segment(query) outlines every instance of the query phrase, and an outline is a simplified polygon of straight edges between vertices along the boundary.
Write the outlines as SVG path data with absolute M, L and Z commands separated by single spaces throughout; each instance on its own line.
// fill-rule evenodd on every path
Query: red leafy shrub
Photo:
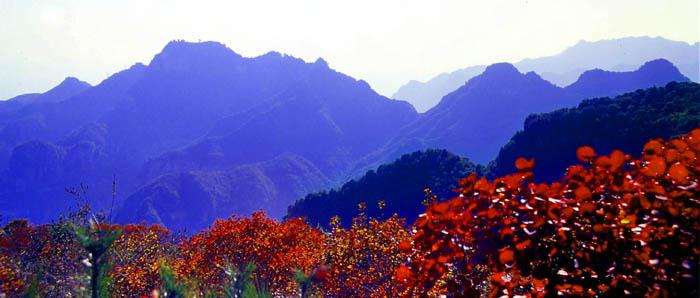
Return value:
M 647 143 L 641 159 L 634 159 L 617 150 L 608 156 L 598 156 L 591 147 L 581 147 L 576 154 L 584 164 L 571 166 L 562 182 L 547 184 L 532 184 L 533 161 L 520 159 L 515 163 L 520 172 L 489 181 L 472 175 L 460 181 L 459 196 L 449 201 L 432 204 L 415 223 L 409 263 L 394 273 L 403 280 L 409 292 L 416 295 L 448 292 L 474 296 L 485 290 L 493 296 L 560 294 L 574 296 L 620 296 L 624 295 L 673 297 L 697 295 L 700 219 L 700 161 L 700 128 L 689 134 L 670 141 L 654 140 Z
M 250 263 L 256 264 L 255 278 L 258 282 L 268 285 L 274 294 L 289 295 L 297 293 L 298 287 L 294 279 L 297 270 L 309 274 L 320 265 L 321 257 L 325 249 L 325 237 L 322 232 L 309 226 L 300 218 L 279 222 L 265 216 L 263 212 L 256 212 L 249 218 L 234 217 L 224 220 L 217 220 L 211 228 L 194 236 L 180 245 L 182 257 L 176 264 L 176 270 L 181 278 L 201 281 L 202 291 L 210 290 L 221 293 L 231 272 L 227 272 L 227 266 L 231 265 L 240 270 Z

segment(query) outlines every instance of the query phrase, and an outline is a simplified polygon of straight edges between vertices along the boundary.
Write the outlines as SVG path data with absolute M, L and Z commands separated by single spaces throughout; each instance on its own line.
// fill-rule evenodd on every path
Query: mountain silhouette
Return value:
M 473 78 L 460 88 L 444 97 L 437 106 L 425 113 L 404 129 L 381 150 L 365 161 L 371 164 L 372 158 L 380 163 L 389 161 L 403 153 L 430 148 L 443 148 L 481 164 L 486 164 L 494 158 L 503 144 L 517 131 L 521 129 L 523 122 L 529 114 L 547 112 L 566 107 L 573 107 L 585 98 L 611 96 L 638 89 L 664 85 L 673 81 L 689 81 L 670 62 L 660 59 L 646 63 L 637 70 L 629 72 L 612 72 L 597 70 L 585 72 L 578 81 L 564 88 L 559 87 L 545 80 L 534 72 L 522 73 L 512 64 L 500 63 L 488 66 L 483 73 Z
M 92 86 L 88 83 L 84 82 L 74 77 L 67 77 L 58 85 L 43 93 L 32 93 L 20 95 L 4 101 L 0 101 L 0 113 L 14 111 L 31 103 L 36 102 L 57 102 L 62 101 L 78 94 L 86 90 Z
M 641 88 L 655 86 L 663 86 L 670 81 L 677 81 L 681 82 L 690 80 L 683 76 L 675 66 L 667 60 L 663 59 L 657 59 L 645 63 L 638 70 L 631 72 L 614 72 L 597 69 L 584 72 L 577 81 L 565 88 L 566 90 L 571 92 L 582 98 L 593 97 L 614 96 L 626 92 Z
M 497 158 L 485 168 L 475 165 L 468 160 L 444 150 L 431 149 L 403 155 L 399 159 L 389 162 L 369 171 L 359 178 L 351 180 L 340 187 L 310 194 L 296 201 L 288 210 L 287 217 L 306 217 L 310 223 L 327 227 L 332 217 L 339 216 L 343 226 L 350 226 L 352 218 L 358 215 L 358 204 L 365 203 L 365 214 L 374 218 L 386 218 L 396 213 L 412 222 L 424 211 L 421 203 L 425 198 L 422 188 L 429 188 L 440 199 L 453 197 L 457 181 L 473 172 L 492 179 L 516 172 L 514 162 L 518 157 L 535 158 L 534 174 L 536 181 L 552 182 L 562 178 L 567 166 L 578 163 L 575 150 L 580 146 L 591 145 L 600 154 L 610 154 L 615 148 L 636 156 L 640 154 L 639 150 L 649 139 L 674 137 L 686 133 L 700 125 L 700 85 L 696 83 L 686 83 L 671 82 L 665 86 L 638 90 L 612 98 L 608 97 L 583 100 L 577 107 L 562 109 L 547 113 L 529 115 L 525 123 L 525 130 L 517 132 L 501 150 Z M 487 71 L 500 71 L 502 75 L 514 75 L 511 66 L 500 64 Z M 377 204 L 383 201 L 383 209 Z
M 700 81 L 700 58 L 698 54 L 700 50 L 700 43 L 689 44 L 684 42 L 674 41 L 658 37 L 628 37 L 616 39 L 593 41 L 581 41 L 556 55 L 532 59 L 526 59 L 514 64 L 521 72 L 534 71 L 545 79 L 559 86 L 567 86 L 575 82 L 581 74 L 588 70 L 597 69 L 622 72 L 634 70 L 641 66 L 644 62 L 662 58 L 672 62 L 681 72 L 685 76 L 696 82 Z M 442 97 L 457 89 L 471 78 L 481 73 L 485 66 L 478 65 L 464 68 L 448 73 L 440 74 L 426 82 L 411 81 L 400 88 L 391 98 L 407 100 L 416 107 L 419 112 L 424 112 L 437 105 Z
M 562 89 L 532 72 L 522 73 L 512 64 L 502 63 L 485 67 L 483 72 L 444 98 L 438 106 L 420 115 L 409 103 L 384 97 L 373 91 L 367 83 L 335 71 L 322 58 L 310 63 L 275 51 L 256 57 L 243 57 L 221 43 L 172 41 L 147 64 L 136 64 L 111 76 L 93 87 L 70 77 L 49 92 L 21 96 L 0 104 L 0 213 L 9 217 L 25 217 L 39 223 L 54 220 L 81 202 L 89 202 L 96 210 L 112 210 L 113 181 L 117 185 L 114 218 L 121 222 L 143 221 L 161 223 L 172 229 L 199 230 L 215 218 L 263 209 L 273 216 L 282 217 L 287 206 L 309 193 L 337 186 L 403 154 L 431 148 L 443 148 L 482 164 L 490 161 L 530 114 L 548 112 L 564 107 L 573 107 L 583 98 L 607 96 L 673 81 L 687 80 L 667 60 L 652 61 L 634 72 L 593 71 L 585 73 L 577 83 Z M 76 202 L 65 188 L 81 189 L 81 185 L 88 187 L 80 202 Z
M 14 141 L 3 146 L 6 168 L 0 171 L 0 211 L 41 222 L 56 218 L 75 204 L 63 189 L 82 184 L 89 185 L 91 202 L 97 209 L 107 209 L 111 201 L 111 183 L 116 178 L 120 199 L 117 203 L 119 219 L 148 220 L 158 218 L 174 227 L 201 227 L 194 221 L 191 226 L 176 221 L 163 210 L 155 217 L 147 217 L 145 210 L 128 209 L 132 207 L 146 206 L 151 209 L 164 205 L 154 198 L 152 205 L 136 204 L 154 185 L 168 185 L 187 197 L 191 183 L 175 183 L 192 172 L 211 181 L 201 183 L 201 187 L 240 189 L 239 184 L 256 182 L 223 174 L 246 166 L 279 169 L 279 173 L 269 172 L 258 183 L 274 183 L 257 189 L 280 189 L 266 201 L 257 201 L 255 206 L 237 205 L 239 197 L 224 202 L 232 206 L 219 206 L 217 210 L 248 212 L 257 208 L 281 216 L 293 199 L 313 190 L 312 186 L 324 188 L 355 159 L 377 148 L 418 115 L 410 104 L 380 96 L 365 83 L 332 70 L 323 59 L 308 64 L 300 59 L 274 52 L 251 58 L 241 56 L 220 43 L 172 41 L 146 65 L 137 64 L 108 78 L 99 84 L 68 96 L 60 92 L 49 92 L 46 99 L 31 99 L 20 109 L 8 110 L 0 131 L 11 133 L 17 131 Z M 289 183 L 300 177 L 317 177 L 303 183 Z M 70 78 L 55 89 L 61 90 L 75 82 Z M 293 160 L 305 162 L 290 163 L 284 156 L 294 156 Z M 143 214 L 143 218 L 130 218 L 129 214 Z

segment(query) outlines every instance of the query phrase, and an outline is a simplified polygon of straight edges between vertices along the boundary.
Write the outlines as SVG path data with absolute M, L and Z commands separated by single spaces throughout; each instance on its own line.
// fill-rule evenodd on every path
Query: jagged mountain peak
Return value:
M 57 86 L 53 88 L 62 88 L 75 86 L 86 87 L 92 87 L 89 83 L 82 81 L 77 78 L 72 76 L 68 76 Z
M 161 54 L 174 54 L 179 52 L 194 51 L 216 51 L 235 52 L 227 47 L 225 44 L 215 41 L 193 42 L 182 40 L 174 40 L 167 43 L 161 52 Z
M 313 63 L 316 65 L 321 66 L 327 68 L 329 67 L 327 61 L 320 57 Z
M 214 66 L 225 65 L 242 59 L 242 56 L 238 54 L 223 44 L 218 42 L 209 41 L 203 42 L 191 42 L 179 40 L 169 42 L 160 53 L 154 56 L 149 66 L 155 68 L 175 70 L 189 66 Z
M 556 89 L 557 87 L 544 79 L 538 74 L 532 71 L 525 73 L 520 72 L 513 64 L 507 63 L 497 63 L 487 66 L 483 72 L 468 81 L 459 89 L 452 93 L 464 92 L 462 88 L 471 89 L 477 88 L 483 91 L 491 90 L 488 92 L 498 92 L 501 88 L 496 86 L 508 85 L 512 88 L 531 88 L 535 86 L 540 86 L 546 88 Z
M 42 94 L 39 100 L 45 102 L 57 102 L 65 100 L 86 90 L 93 86 L 88 83 L 80 80 L 74 77 L 69 76 L 65 78 L 62 82 L 53 88 Z

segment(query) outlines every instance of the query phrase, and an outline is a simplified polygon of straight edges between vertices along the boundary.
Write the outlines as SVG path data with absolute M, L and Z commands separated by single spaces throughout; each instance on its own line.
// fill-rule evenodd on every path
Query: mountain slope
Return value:
M 4 101 L 0 101 L 0 113 L 5 114 L 12 112 L 16 112 L 17 110 L 34 102 L 57 102 L 62 101 L 78 94 L 86 90 L 92 86 L 90 84 L 73 77 L 66 77 L 60 84 L 45 92 L 40 94 L 36 93 L 25 94 L 14 97 Z
M 473 78 L 457 90 L 444 97 L 440 103 L 402 131 L 369 160 L 385 162 L 403 153 L 429 148 L 443 148 L 460 155 L 468 157 L 476 163 L 485 164 L 494 159 L 499 150 L 522 125 L 528 114 L 548 112 L 561 108 L 575 106 L 581 99 L 600 96 L 608 96 L 654 86 L 661 86 L 671 81 L 688 81 L 672 64 L 665 60 L 655 60 L 645 64 L 636 71 L 626 72 L 589 71 L 582 75 L 580 80 L 568 87 L 562 88 L 549 83 L 534 72 L 520 73 L 513 65 L 505 63 L 491 65 L 480 75 Z
M 700 59 L 698 54 L 700 47 L 699 43 L 689 44 L 657 37 L 630 37 L 618 39 L 604 40 L 592 42 L 582 41 L 558 54 L 553 56 L 522 60 L 514 65 L 522 72 L 534 71 L 539 74 L 545 79 L 559 86 L 566 86 L 576 81 L 579 76 L 587 70 L 594 69 L 601 69 L 611 71 L 627 71 L 634 70 L 647 61 L 662 58 L 668 60 L 678 67 L 685 76 L 696 82 L 700 81 Z M 484 66 L 471 66 L 466 68 L 438 75 L 425 83 L 412 81 L 399 88 L 392 98 L 407 100 L 421 112 L 426 111 L 437 104 L 443 96 L 457 89 L 471 78 L 479 74 Z
M 671 81 L 684 82 L 690 80 L 683 76 L 677 68 L 667 60 L 663 59 L 657 59 L 645 63 L 636 70 L 628 72 L 614 72 L 597 69 L 584 72 L 577 81 L 564 88 L 569 92 L 581 98 L 613 96 L 638 89 L 656 86 L 663 86 Z
M 519 157 L 534 158 L 536 163 L 534 171 L 536 180 L 550 181 L 560 178 L 565 170 L 566 165 L 573 164 L 576 160 L 575 152 L 578 147 L 587 145 L 595 148 L 599 153 L 608 154 L 615 149 L 634 154 L 649 139 L 660 137 L 667 138 L 686 133 L 700 125 L 700 85 L 693 83 L 670 83 L 664 87 L 645 89 L 611 98 L 600 98 L 585 100 L 574 108 L 563 109 L 548 113 L 530 115 L 525 122 L 524 129 L 516 134 L 512 138 L 500 151 L 491 168 L 492 176 L 499 176 L 514 171 L 514 161 Z
M 420 203 L 425 199 L 424 188 L 431 188 L 440 199 L 452 196 L 452 191 L 457 185 L 458 180 L 477 170 L 476 166 L 467 159 L 455 155 L 445 150 L 425 150 L 403 155 L 398 159 L 390 163 L 380 166 L 375 170 L 368 171 L 364 176 L 346 183 L 339 188 L 310 194 L 294 203 L 288 210 L 287 217 L 307 217 L 310 224 L 315 225 L 327 226 L 332 217 L 338 215 L 345 226 L 352 224 L 351 219 L 358 215 L 358 205 L 362 202 L 366 204 L 365 214 L 374 218 L 385 218 L 391 216 L 395 213 L 411 222 L 423 211 L 425 207 Z M 378 205 L 379 201 L 383 201 L 385 205 L 381 210 Z
M 24 142 L 34 139 L 42 139 L 48 136 L 50 129 L 42 116 L 22 109 L 31 110 L 26 107 L 36 104 L 50 104 L 60 102 L 83 92 L 91 87 L 89 84 L 72 77 L 68 77 L 55 87 L 43 93 L 34 93 L 21 95 L 4 101 L 0 101 L 0 165 L 4 165 L 7 161 L 14 147 Z
M 329 181 L 311 162 L 295 155 L 285 154 L 261 163 L 244 165 L 225 171 L 192 171 L 167 174 L 138 190 L 126 199 L 115 219 L 119 222 L 144 222 L 157 223 L 176 231 L 186 230 L 195 232 L 205 228 L 217 218 L 226 218 L 234 214 L 244 216 L 261 209 L 269 210 L 269 216 L 280 217 L 284 215 L 281 211 L 298 197 L 328 185 Z
M 222 169 L 250 162 L 259 162 L 286 152 L 297 154 L 313 162 L 329 177 L 333 177 L 344 171 L 355 160 L 376 149 L 418 115 L 408 103 L 389 100 L 377 94 L 364 82 L 355 80 L 329 69 L 321 60 L 313 65 L 313 70 L 294 87 L 272 97 L 274 103 L 249 110 L 243 115 L 225 119 L 213 129 L 209 137 L 181 150 L 167 153 L 148 163 L 145 176 L 152 177 L 163 171 L 177 171 L 195 169 Z
M 478 65 L 469 67 L 455 71 L 451 73 L 444 73 L 438 75 L 427 82 L 422 82 L 413 80 L 400 87 L 391 97 L 395 99 L 407 100 L 421 113 L 425 112 L 436 105 L 443 96 L 453 91 L 470 79 L 480 74 L 486 69 L 486 65 Z
M 2 211 L 41 222 L 55 218 L 73 203 L 63 188 L 83 183 L 89 185 L 92 202 L 97 209 L 107 207 L 111 197 L 111 181 L 116 177 L 119 195 L 128 195 L 143 187 L 143 183 L 164 176 L 190 171 L 227 171 L 244 165 L 268 162 L 283 154 L 290 153 L 311 162 L 312 167 L 293 167 L 299 171 L 286 176 L 305 177 L 320 168 L 323 176 L 331 176 L 343 171 L 353 159 L 377 148 L 402 127 L 416 118 L 418 114 L 408 103 L 389 99 L 376 94 L 367 84 L 334 71 L 321 59 L 313 63 L 273 52 L 254 58 L 242 57 L 222 44 L 214 42 L 195 43 L 176 41 L 167 44 L 148 65 L 138 64 L 68 98 L 53 96 L 53 100 L 32 99 L 26 106 L 8 113 L 0 121 L 0 131 L 17 135 L 6 147 L 6 157 L 0 168 L 0 209 L 20 200 L 25 207 Z M 32 156 L 35 149 L 38 156 L 49 155 L 57 166 L 40 162 L 27 163 L 26 169 L 9 168 Z M 281 204 L 276 205 L 260 203 L 260 207 L 281 215 L 288 202 L 281 193 Z M 17 173 L 25 170 L 31 173 L 52 173 L 50 182 Z M 300 184 L 298 189 L 287 192 L 298 195 L 311 189 Z M 41 204 L 48 198 L 54 198 L 56 205 Z M 38 141 L 34 146 L 21 146 L 29 141 Z M 191 154 L 186 159 L 170 158 L 185 154 Z M 210 145 L 222 150 L 207 151 Z M 91 138 L 97 136 L 101 140 L 95 143 Z M 124 210 L 137 213 L 143 210 Z

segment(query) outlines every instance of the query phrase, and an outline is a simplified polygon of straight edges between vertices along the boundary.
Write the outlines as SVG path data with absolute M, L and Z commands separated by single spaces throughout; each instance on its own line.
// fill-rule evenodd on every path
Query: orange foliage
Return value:
M 609 156 L 598 156 L 591 147 L 581 147 L 576 154 L 586 164 L 571 166 L 561 183 L 533 184 L 530 161 L 522 159 L 516 165 L 522 172 L 489 181 L 472 175 L 460 181 L 459 196 L 449 201 L 431 205 L 415 224 L 413 236 L 414 247 L 408 267 L 401 267 L 395 273 L 406 281 L 405 286 L 418 296 L 425 292 L 476 295 L 490 284 L 490 296 L 530 295 L 543 298 L 546 293 L 579 296 L 659 295 L 677 297 L 697 293 L 700 244 L 697 237 L 700 232 L 700 162 L 697 157 L 700 152 L 700 128 L 687 135 L 669 142 L 653 139 L 644 148 L 644 156 L 636 160 L 616 150 Z M 485 265 L 492 275 L 481 275 L 477 269 Z
M 25 283 L 23 278 L 21 278 L 19 270 L 16 265 L 14 260 L 10 259 L 10 257 L 6 255 L 0 254 L 0 293 L 4 293 L 10 295 L 17 295 L 22 293 L 25 289 Z
M 109 273 L 114 282 L 113 295 L 120 297 L 137 297 L 146 296 L 154 289 L 159 288 L 160 284 L 159 268 L 161 263 L 173 263 L 167 250 L 171 242 L 169 230 L 157 225 L 145 226 L 141 225 L 130 224 L 124 226 L 119 237 L 112 245 L 111 250 L 110 261 L 113 266 Z
M 291 219 L 281 223 L 266 217 L 263 212 L 256 212 L 249 218 L 234 217 L 224 220 L 217 220 L 211 228 L 194 236 L 180 245 L 182 257 L 176 264 L 175 269 L 181 277 L 200 280 L 206 288 L 221 291 L 228 277 L 225 270 L 227 265 L 232 265 L 242 270 L 248 263 L 254 263 L 257 267 L 254 278 L 270 286 L 270 290 L 278 294 L 297 294 L 298 288 L 293 276 L 298 269 L 308 274 L 320 265 L 321 256 L 325 249 L 325 237 L 321 231 L 310 227 L 301 219 Z
M 402 264 L 404 258 L 400 250 L 411 250 L 410 237 L 404 227 L 404 220 L 399 218 L 395 215 L 385 221 L 364 218 L 364 215 L 360 215 L 349 229 L 344 229 L 335 223 L 328 237 L 327 249 L 324 260 L 330 267 L 329 273 L 322 287 L 323 294 L 332 297 L 388 297 L 396 295 L 399 283 L 392 276 L 395 269 Z

